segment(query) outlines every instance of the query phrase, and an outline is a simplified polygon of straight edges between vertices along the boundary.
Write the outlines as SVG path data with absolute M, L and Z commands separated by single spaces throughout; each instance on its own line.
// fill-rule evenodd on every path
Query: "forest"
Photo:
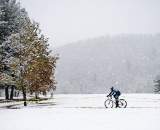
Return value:
M 58 82 L 57 93 L 106 93 L 111 86 L 115 86 L 123 92 L 126 93 L 153 93 L 155 90 L 155 84 L 160 85 L 155 82 L 159 80 L 160 70 L 160 49 L 160 34 L 121 34 L 113 36 L 106 36 L 88 39 L 65 45 L 56 49 L 56 52 L 60 54 L 60 59 L 57 65 L 56 75 Z

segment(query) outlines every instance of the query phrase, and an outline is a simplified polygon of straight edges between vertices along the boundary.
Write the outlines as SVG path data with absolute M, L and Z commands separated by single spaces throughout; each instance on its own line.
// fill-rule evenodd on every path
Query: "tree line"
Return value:
M 22 93 L 25 107 L 28 104 L 26 103 L 27 97 L 27 93 L 32 94 L 34 93 L 36 98 L 38 98 L 39 93 L 45 93 L 51 90 L 55 90 L 56 86 L 55 75 L 54 77 L 56 66 L 56 62 L 59 56 L 55 55 L 51 55 L 51 51 L 49 49 L 48 39 L 42 34 L 38 23 L 30 19 L 28 15 L 26 10 L 19 5 L 21 4 L 15 1 L 17 0 L 0 0 L 0 87 L 5 89 L 5 98 L 12 101 L 13 97 L 14 90 L 18 90 Z M 9 89 L 11 89 L 10 95 L 9 93 Z
M 118 82 L 118 85 L 115 85 L 124 93 L 153 93 L 155 88 L 157 88 L 159 84 L 155 83 L 154 80 L 160 80 L 160 74 L 159 70 L 160 66 L 160 48 L 160 34 L 120 34 L 112 36 L 107 35 L 102 37 L 92 38 L 76 42 L 57 48 L 56 52 L 61 54 L 61 58 L 56 68 L 59 73 L 57 73 L 56 77 L 59 83 L 58 82 L 56 93 L 102 93 L 106 93 L 106 91 L 110 89 L 111 86 Z

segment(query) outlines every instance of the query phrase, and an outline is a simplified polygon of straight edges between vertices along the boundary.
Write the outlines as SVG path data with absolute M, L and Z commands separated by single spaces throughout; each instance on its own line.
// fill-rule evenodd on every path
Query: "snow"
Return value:
M 1 122 L 0 129 L 3 130 L 12 130 L 10 129 L 19 130 L 159 130 L 160 128 L 159 124 L 160 116 L 160 95 L 156 94 L 127 94 L 121 97 L 126 99 L 128 103 L 128 107 L 124 109 L 117 108 L 111 109 L 106 109 L 103 104 L 105 99 L 105 95 L 101 94 L 93 94 L 83 95 L 72 94 L 68 95 L 54 95 L 54 99 L 44 102 L 53 102 L 53 105 L 40 105 L 30 104 L 25 108 L 20 105 L 20 109 L 0 109 L 0 124 Z

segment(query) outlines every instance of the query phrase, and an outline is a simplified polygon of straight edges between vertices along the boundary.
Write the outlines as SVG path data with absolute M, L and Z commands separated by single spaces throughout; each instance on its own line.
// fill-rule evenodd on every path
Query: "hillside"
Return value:
M 126 35 L 108 36 L 85 40 L 63 46 L 56 49 L 56 53 L 59 53 L 60 57 L 57 67 L 56 76 L 58 82 L 57 89 L 56 93 L 104 93 L 113 85 L 117 82 L 116 87 L 120 89 L 123 92 L 154 92 L 153 80 L 155 80 L 156 76 L 160 74 L 160 34 L 154 35 L 136 35 Z

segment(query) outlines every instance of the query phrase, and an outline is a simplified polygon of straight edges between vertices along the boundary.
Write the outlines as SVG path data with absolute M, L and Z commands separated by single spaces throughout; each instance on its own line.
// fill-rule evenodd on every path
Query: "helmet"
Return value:
M 113 86 L 109 89 L 113 90 L 115 88 Z

